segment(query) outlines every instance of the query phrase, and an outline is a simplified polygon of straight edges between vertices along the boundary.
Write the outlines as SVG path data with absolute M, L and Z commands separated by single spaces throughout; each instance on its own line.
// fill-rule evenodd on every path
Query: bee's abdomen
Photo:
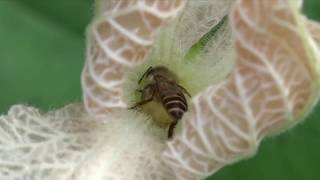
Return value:
M 162 102 L 164 106 L 164 107 L 171 116 L 176 119 L 181 119 L 183 115 L 187 110 L 188 108 L 186 100 L 183 94 L 181 93 L 175 93 L 173 94 L 169 94 L 165 96 L 162 98 Z

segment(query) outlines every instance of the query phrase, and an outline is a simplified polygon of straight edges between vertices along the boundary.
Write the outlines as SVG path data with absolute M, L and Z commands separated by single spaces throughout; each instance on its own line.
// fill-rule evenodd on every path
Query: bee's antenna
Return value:
M 138 84 L 140 84 L 144 77 L 149 74 L 152 69 L 153 69 L 151 65 L 147 70 L 141 77 L 138 82 Z

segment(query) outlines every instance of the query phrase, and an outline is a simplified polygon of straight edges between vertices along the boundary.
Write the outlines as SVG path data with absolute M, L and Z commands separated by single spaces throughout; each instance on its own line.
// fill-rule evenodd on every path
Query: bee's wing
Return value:
M 152 45 L 154 33 L 164 22 L 176 16 L 179 11 L 184 7 L 184 0 L 157 0 L 147 1 L 125 0 L 115 0 L 111 1 L 101 0 L 96 3 L 103 8 L 97 9 L 97 14 L 87 31 L 87 52 L 86 63 L 82 75 L 82 86 L 85 106 L 88 112 L 96 117 L 103 117 L 109 112 L 117 108 L 125 108 L 126 105 L 122 99 L 122 84 L 124 80 L 124 76 L 127 71 L 134 66 L 143 62 L 146 54 Z
M 286 1 L 272 0 L 268 1 L 250 0 L 240 0 L 235 4 L 230 17 L 230 21 L 235 37 L 236 65 L 227 79 L 216 85 L 212 85 L 192 99 L 191 110 L 182 120 L 182 130 L 169 142 L 164 154 L 165 161 L 171 166 L 179 179 L 203 179 L 225 166 L 253 155 L 257 150 L 260 142 L 267 136 L 284 131 L 301 121 L 312 109 L 318 100 L 319 96 L 319 71 L 314 67 L 319 67 L 319 50 L 304 25 L 303 19 L 299 13 L 300 9 L 297 6 L 296 1 Z

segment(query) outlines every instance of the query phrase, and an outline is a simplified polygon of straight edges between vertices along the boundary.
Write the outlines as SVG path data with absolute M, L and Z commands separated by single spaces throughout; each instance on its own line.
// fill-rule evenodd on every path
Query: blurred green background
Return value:
M 12 104 L 26 104 L 38 107 L 45 111 L 50 109 L 57 108 L 69 103 L 81 101 L 80 75 L 84 61 L 85 43 L 84 30 L 93 14 L 93 0 L 56 0 L 52 1 L 44 0 L 0 0 L 0 114 L 4 114 Z M 262 144 L 257 155 L 253 158 L 223 169 L 209 179 L 220 180 L 302 180 L 315 180 L 320 179 L 320 122 L 316 120 L 320 119 L 320 106 L 318 106 L 305 122 L 299 125 L 292 130 L 276 137 L 265 140 Z M 320 0 L 304 0 L 304 11 L 311 18 L 320 20 Z

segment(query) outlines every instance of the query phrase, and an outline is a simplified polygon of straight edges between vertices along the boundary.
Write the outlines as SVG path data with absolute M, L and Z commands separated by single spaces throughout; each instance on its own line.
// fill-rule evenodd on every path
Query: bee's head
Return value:
M 176 80 L 176 75 L 167 68 L 164 66 L 155 66 L 157 67 L 149 68 L 149 69 L 146 73 L 146 75 L 145 75 L 147 79 L 152 80 L 152 81 L 158 79 L 166 79 L 166 80 L 175 82 Z

